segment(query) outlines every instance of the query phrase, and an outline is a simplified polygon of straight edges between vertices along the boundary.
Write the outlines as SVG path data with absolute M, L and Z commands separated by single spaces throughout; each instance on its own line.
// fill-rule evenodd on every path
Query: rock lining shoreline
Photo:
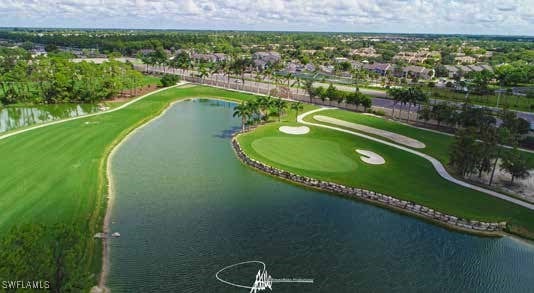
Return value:
M 386 195 L 372 191 L 352 187 L 299 175 L 270 166 L 247 156 L 242 149 L 236 138 L 242 133 L 236 133 L 233 137 L 231 143 L 234 150 L 239 159 L 244 163 L 253 168 L 279 178 L 286 180 L 315 189 L 342 195 L 352 198 L 363 200 L 378 205 L 386 207 L 409 214 L 414 215 L 438 224 L 458 230 L 478 234 L 489 236 L 503 236 L 507 223 L 505 222 L 486 222 L 466 219 L 446 214 L 410 201 L 402 200 Z

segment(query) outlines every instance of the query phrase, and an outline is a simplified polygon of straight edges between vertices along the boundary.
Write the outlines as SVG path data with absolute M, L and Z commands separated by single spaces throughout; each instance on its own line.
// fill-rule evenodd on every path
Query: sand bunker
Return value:
M 385 164 L 385 159 L 381 156 L 371 151 L 357 149 L 356 152 L 362 155 L 360 158 L 363 162 L 374 165 L 378 165 Z
M 425 144 L 417 140 L 402 135 L 387 131 L 367 126 L 361 124 L 353 123 L 331 117 L 316 115 L 314 117 L 315 120 L 353 129 L 363 132 L 383 137 L 403 145 L 414 148 L 425 148 Z
M 311 130 L 306 126 L 293 127 L 291 126 L 281 126 L 278 130 L 284 133 L 296 135 L 301 135 L 306 134 Z

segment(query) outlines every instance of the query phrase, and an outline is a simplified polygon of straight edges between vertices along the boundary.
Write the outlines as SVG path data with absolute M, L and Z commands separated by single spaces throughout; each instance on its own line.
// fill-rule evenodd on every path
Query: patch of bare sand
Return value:
M 415 139 L 402 135 L 384 130 L 346 121 L 326 116 L 319 115 L 315 115 L 313 118 L 318 121 L 332 124 L 353 129 L 370 134 L 372 134 L 386 138 L 395 142 L 409 147 L 416 148 L 424 148 L 427 146 L 425 144 Z

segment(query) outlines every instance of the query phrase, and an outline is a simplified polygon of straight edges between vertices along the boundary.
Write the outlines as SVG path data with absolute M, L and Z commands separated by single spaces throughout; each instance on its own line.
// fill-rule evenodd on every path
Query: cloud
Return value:
M 402 32 L 458 33 L 487 34 L 531 34 L 534 11 L 534 2 L 530 0 L 355 0 L 217 0 L 179 0 L 173 1 L 141 0 L 0 0 L 0 26 L 98 27 L 141 28 L 210 29 L 275 30 L 357 31 Z

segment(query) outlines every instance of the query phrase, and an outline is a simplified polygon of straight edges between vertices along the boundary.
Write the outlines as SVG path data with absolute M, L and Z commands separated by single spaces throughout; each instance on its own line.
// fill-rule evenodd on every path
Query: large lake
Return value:
M 121 232 L 121 237 L 111 240 L 111 268 L 108 286 L 115 292 L 249 292 L 220 282 L 215 277 L 216 272 L 226 266 L 245 261 L 255 260 L 264 261 L 272 278 L 298 278 L 315 279 L 313 284 L 274 283 L 272 292 L 534 292 L 534 245 L 511 238 L 484 238 L 450 231 L 425 222 L 364 203 L 298 187 L 261 174 L 241 164 L 236 158 L 230 145 L 230 135 L 241 123 L 232 116 L 233 104 L 208 100 L 194 100 L 175 104 L 161 117 L 138 131 L 120 147 L 112 163 L 116 195 L 112 219 L 112 230 Z M 259 267 L 253 263 L 223 272 L 224 280 L 251 286 Z

